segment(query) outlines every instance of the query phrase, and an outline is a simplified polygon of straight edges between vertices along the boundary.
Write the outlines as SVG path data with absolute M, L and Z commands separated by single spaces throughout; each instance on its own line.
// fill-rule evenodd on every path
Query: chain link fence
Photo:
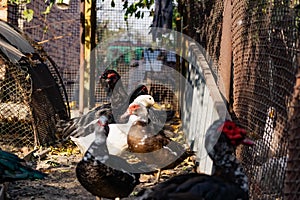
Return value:
M 220 61 L 223 53 L 221 49 L 222 36 L 222 30 L 224 23 L 231 26 L 231 35 L 232 57 L 232 86 L 230 94 L 229 106 L 235 119 L 257 138 L 255 148 L 247 148 L 239 149 L 238 154 L 250 179 L 251 199 L 283 199 L 284 180 L 291 185 L 295 183 L 293 188 L 299 189 L 296 179 L 285 180 L 285 175 L 288 156 L 297 154 L 288 154 L 290 120 L 288 120 L 290 100 L 295 82 L 295 74 L 299 65 L 296 61 L 299 50 L 299 1 L 245 1 L 191 1 L 197 9 L 182 8 L 183 12 L 183 20 L 186 33 L 199 39 L 199 43 L 206 49 L 209 54 L 213 68 L 220 79 L 221 65 Z M 231 3 L 231 22 L 223 22 L 225 3 Z M 289 191 L 295 195 L 290 199 L 295 199 L 299 191 Z M 294 124 L 293 130 L 300 126 Z M 296 173 L 293 168 L 288 171 Z M 201 13 L 200 20 L 197 13 Z M 191 24 L 198 24 L 198 28 Z
M 31 79 L 26 79 L 27 75 L 25 71 L 21 70 L 19 65 L 14 64 L 8 61 L 4 55 L 0 55 L 0 60 L 1 65 L 0 72 L 0 82 L 1 87 L 0 98 L 0 125 L 1 135 L 0 140 L 1 148 L 8 148 L 4 145 L 29 146 L 34 146 L 34 138 L 33 129 L 31 125 L 32 116 L 31 115 L 31 109 L 28 101 L 31 95 Z
M 178 1 L 178 10 L 181 16 L 181 20 L 176 20 L 177 30 L 190 36 L 204 47 L 209 55 L 207 59 L 215 72 L 219 84 L 221 85 L 221 59 L 224 54 L 221 47 L 224 27 L 224 8 L 230 3 L 231 23 L 226 22 L 225 26 L 230 26 L 231 34 L 231 41 L 230 46 L 233 58 L 228 58 L 232 64 L 230 96 L 228 104 L 233 117 L 250 132 L 256 137 L 256 147 L 239 149 L 238 154 L 250 179 L 250 193 L 251 199 L 283 199 L 284 182 L 288 185 L 297 184 L 298 179 L 292 179 L 292 172 L 299 171 L 296 162 L 287 166 L 287 160 L 294 161 L 289 156 L 299 155 L 289 153 L 288 147 L 291 151 L 297 149 L 294 143 L 289 141 L 291 121 L 289 120 L 291 99 L 295 84 L 299 55 L 299 0 L 291 1 L 252 1 L 248 0 L 236 1 L 201 1 L 189 0 L 187 1 Z M 159 49 L 151 48 L 152 38 L 143 34 L 148 32 L 152 19 L 150 10 L 143 10 L 144 19 L 131 18 L 125 21 L 123 9 L 117 4 L 112 9 L 109 2 L 97 1 L 98 18 L 97 41 L 100 47 L 96 49 L 97 53 L 96 86 L 95 97 L 96 103 L 102 103 L 108 101 L 106 94 L 98 82 L 98 78 L 106 67 L 116 69 L 121 76 L 124 87 L 131 91 L 134 87 L 134 83 L 145 83 L 156 101 L 177 110 L 177 92 L 171 77 L 169 82 L 162 86 L 158 75 L 148 76 L 149 72 L 153 72 L 162 76 L 168 76 L 168 71 L 164 66 L 175 68 L 175 56 L 170 52 Z M 37 16 L 29 23 L 20 23 L 20 8 L 12 7 L 9 14 L 10 22 L 19 26 L 32 38 L 43 46 L 57 65 L 57 72 L 62 75 L 62 82 L 57 81 L 61 92 L 63 83 L 66 87 L 67 94 L 74 105 L 78 105 L 79 85 L 79 55 L 80 49 L 79 32 L 80 20 L 79 1 L 74 0 L 67 11 L 53 10 L 49 17 Z M 43 1 L 32 1 L 30 5 L 37 13 L 45 7 Z M 293 200 L 299 195 L 299 191 L 285 190 L 294 194 Z M 298 129 L 300 124 L 293 123 L 293 131 Z M 1 68 L 3 75 L 7 68 Z M 52 104 L 45 99 L 45 104 Z M 116 34 L 122 33 L 122 38 Z M 153 64 L 154 70 L 149 66 Z M 111 35 L 115 40 L 110 40 Z M 59 81 L 59 76 L 54 78 Z M 285 176 L 287 170 L 289 174 Z
M 0 33 L 0 54 L 1 66 L 0 70 L 1 78 L 0 113 L 1 138 L 0 143 L 2 149 L 20 148 L 25 146 L 31 149 L 36 146 L 40 145 L 44 145 L 52 143 L 57 139 L 55 126 L 58 120 L 63 119 L 68 119 L 70 116 L 66 92 L 56 66 L 52 59 L 47 56 L 43 49 L 16 29 L 1 20 Z
M 56 82 L 64 85 L 67 93 L 67 97 L 70 97 L 72 101 L 76 91 L 75 88 L 79 88 L 79 74 L 80 52 L 80 0 L 72 0 L 68 9 L 64 10 L 60 10 L 54 5 L 52 8 L 50 13 L 46 15 L 43 14 L 47 7 L 47 3 L 44 1 L 37 0 L 39 1 L 32 1 L 26 5 L 28 9 L 32 9 L 34 12 L 34 18 L 29 22 L 23 19 L 22 14 L 24 10 L 24 5 L 8 5 L 8 22 L 20 28 L 30 38 L 38 45 L 37 50 L 41 47 L 48 53 L 48 57 L 52 63 L 56 65 L 58 73 L 61 75 L 62 82 L 58 81 Z M 52 68 L 48 69 L 55 74 Z M 67 98 L 63 100 L 67 103 Z M 63 89 L 62 85 L 58 87 Z
M 97 1 L 97 44 L 96 51 L 97 58 L 96 60 L 97 64 L 96 89 L 95 93 L 96 103 L 101 103 L 108 101 L 107 94 L 101 86 L 99 82 L 99 77 L 103 71 L 107 68 L 115 69 L 121 76 L 121 80 L 128 95 L 140 84 L 145 84 L 156 102 L 160 103 L 166 109 L 174 112 L 178 112 L 178 85 L 174 76 L 170 73 L 170 69 L 176 69 L 176 54 L 167 49 L 159 48 L 160 45 L 153 41 L 150 27 L 152 23 L 151 9 L 144 9 L 140 10 L 140 14 L 141 18 L 131 17 L 129 16 L 127 20 L 124 19 L 125 10 L 123 10 L 123 2 L 119 1 L 115 1 L 115 6 L 112 8 L 110 2 Z M 176 45 L 174 40 L 170 39 L 168 44 L 172 47 Z

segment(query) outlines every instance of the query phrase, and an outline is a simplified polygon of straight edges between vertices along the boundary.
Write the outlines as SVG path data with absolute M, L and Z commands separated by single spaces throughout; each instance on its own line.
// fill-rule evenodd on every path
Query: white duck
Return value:
M 110 132 L 107 139 L 107 145 L 109 152 L 109 154 L 116 155 L 121 155 L 121 154 L 127 147 L 127 135 L 130 128 L 133 122 L 136 121 L 137 116 L 133 115 L 131 115 L 127 123 L 121 124 L 109 124 Z M 95 131 L 90 129 L 94 129 L 94 124 L 97 123 L 98 119 L 92 121 L 84 127 L 80 127 L 80 129 L 86 130 L 90 130 L 86 132 L 92 133 L 87 135 L 76 137 L 74 137 L 70 136 L 71 140 L 77 145 L 82 153 L 85 153 L 95 139 Z M 150 95 L 139 95 L 134 101 L 135 104 L 137 102 L 143 104 L 144 106 L 148 108 L 154 106 L 155 102 L 152 96 Z

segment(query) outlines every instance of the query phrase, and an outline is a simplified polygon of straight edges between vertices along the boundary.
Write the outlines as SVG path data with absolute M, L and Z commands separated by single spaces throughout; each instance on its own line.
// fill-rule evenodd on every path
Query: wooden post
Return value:
M 229 104 L 230 99 L 231 76 L 232 52 L 232 45 L 231 36 L 232 38 L 231 29 L 231 25 L 232 7 L 231 0 L 225 0 L 224 3 L 223 19 L 222 32 L 220 51 L 219 68 L 220 80 L 222 81 L 218 83 L 222 94 L 225 98 Z
M 95 47 L 95 33 L 96 19 L 95 0 L 85 0 L 81 2 L 81 10 L 83 21 L 81 29 L 82 29 L 81 36 L 81 49 L 80 56 L 81 54 L 80 71 L 80 91 L 79 106 L 79 110 L 80 114 L 83 114 L 84 108 L 88 107 L 90 108 L 94 107 L 95 103 L 94 95 L 95 91 L 95 55 L 93 50 Z
M 90 19 L 91 26 L 90 33 L 90 42 L 91 40 L 90 47 L 90 82 L 89 103 L 89 107 L 90 109 L 94 107 L 95 105 L 95 87 L 96 69 L 96 60 L 95 62 L 96 54 L 95 48 L 96 46 L 96 4 L 96 0 L 92 0 L 91 2 Z
M 79 85 L 79 114 L 82 115 L 84 111 L 85 103 L 85 97 L 84 99 L 85 93 L 84 81 L 85 65 L 85 49 L 84 51 L 85 45 L 85 30 L 84 32 L 85 26 L 85 5 L 84 0 L 81 0 L 80 5 L 80 46 L 80 61 L 79 78 L 80 76 Z
M 84 30 L 85 34 L 84 51 L 85 64 L 84 77 L 84 89 L 85 87 L 84 103 L 85 107 L 87 107 L 89 102 L 90 85 L 90 66 L 91 68 L 90 62 L 91 42 L 91 12 L 92 0 L 85 0 L 85 7 L 84 5 L 85 11 L 85 26 Z

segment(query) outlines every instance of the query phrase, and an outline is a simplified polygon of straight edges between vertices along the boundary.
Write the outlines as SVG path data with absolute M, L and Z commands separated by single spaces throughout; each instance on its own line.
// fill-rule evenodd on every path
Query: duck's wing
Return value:
M 86 127 L 90 126 L 91 122 L 93 122 L 99 118 L 99 116 L 104 115 L 108 118 L 108 122 L 111 123 L 115 123 L 112 112 L 110 103 L 105 103 L 91 110 L 87 113 L 79 117 L 76 117 L 69 120 L 60 120 L 56 125 L 57 130 L 60 135 L 61 135 L 63 139 L 69 139 L 71 135 L 74 138 L 87 135 L 91 132 L 83 131 Z
M 127 135 L 128 131 L 125 131 L 130 128 L 131 127 L 129 125 L 125 124 L 109 124 L 110 131 L 107 138 L 106 144 L 109 151 L 109 154 L 116 155 L 121 155 L 123 151 L 127 148 Z M 127 127 L 128 126 L 129 126 L 129 128 Z
M 92 133 L 85 136 L 80 137 L 76 137 L 78 138 L 71 136 L 70 137 L 70 138 L 76 145 L 80 150 L 83 153 L 85 153 L 95 139 L 95 134 L 94 132 L 90 132 Z
M 152 123 L 155 128 L 157 131 L 162 130 L 166 122 L 167 117 L 167 113 L 165 111 L 161 110 L 157 110 L 151 107 L 148 110 L 148 117 L 150 121 L 150 125 Z
M 98 160 L 91 159 L 87 160 L 83 160 L 78 163 L 76 167 L 76 174 L 77 178 L 83 187 L 93 194 L 93 195 L 105 198 L 114 199 L 117 197 L 127 197 L 133 190 L 136 185 L 139 184 L 139 174 L 130 173 L 124 170 L 124 165 L 122 160 L 114 160 L 110 154 L 103 163 Z

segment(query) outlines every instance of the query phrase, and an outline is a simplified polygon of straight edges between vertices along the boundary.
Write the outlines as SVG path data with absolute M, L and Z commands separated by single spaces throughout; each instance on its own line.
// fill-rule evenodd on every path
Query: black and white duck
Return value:
M 189 150 L 184 148 L 183 145 L 172 140 L 165 135 L 163 130 L 158 131 L 149 121 L 147 108 L 140 103 L 136 102 L 131 104 L 127 110 L 128 114 L 137 116 L 136 121 L 134 122 L 129 130 L 127 139 L 128 147 L 128 151 L 134 153 L 139 159 L 157 169 L 158 169 L 158 173 L 156 182 L 159 180 L 161 169 L 170 169 L 175 167 L 181 163 L 185 159 L 195 154 Z
M 109 124 L 110 132 L 110 133 L 107 139 L 107 146 L 110 154 L 117 155 L 121 155 L 124 150 L 127 149 L 127 136 L 129 129 L 134 121 L 136 117 L 131 115 L 127 123 Z M 85 153 L 94 140 L 95 139 L 94 124 L 98 119 L 92 121 L 88 124 L 84 126 L 78 127 L 79 128 L 75 131 L 82 134 L 81 135 L 77 137 L 73 137 L 73 136 L 70 137 L 73 142 L 78 146 L 82 153 Z M 139 103 L 143 105 L 147 108 L 153 106 L 155 103 L 153 97 L 149 95 L 140 95 L 133 101 Z M 122 117 L 127 118 L 127 115 L 123 115 Z
M 125 160 L 119 157 L 109 154 L 106 143 L 106 139 L 110 132 L 108 124 L 108 120 L 106 116 L 100 116 L 99 120 L 94 124 L 96 137 L 94 141 L 89 148 L 85 154 L 82 160 L 77 164 L 76 169 L 76 174 L 77 178 L 83 187 L 92 194 L 98 197 L 103 198 L 111 198 L 109 199 L 120 197 L 118 198 L 126 197 L 132 192 L 135 187 L 139 182 L 140 173 L 142 173 L 144 169 L 142 165 L 136 164 L 130 164 Z
M 207 151 L 210 157 L 213 161 L 213 171 L 212 175 L 200 174 L 195 173 L 179 175 L 172 178 L 150 189 L 145 190 L 140 193 L 137 198 L 139 200 L 156 200 L 160 199 L 169 200 L 181 200 L 186 199 L 197 200 L 201 199 L 224 200 L 249 200 L 249 191 L 248 178 L 244 172 L 241 165 L 235 156 L 235 150 L 238 145 L 242 144 L 250 146 L 254 144 L 253 141 L 247 138 L 247 134 L 245 130 L 237 126 L 234 122 L 227 120 L 225 122 L 222 120 L 216 120 L 207 131 L 205 145 Z

